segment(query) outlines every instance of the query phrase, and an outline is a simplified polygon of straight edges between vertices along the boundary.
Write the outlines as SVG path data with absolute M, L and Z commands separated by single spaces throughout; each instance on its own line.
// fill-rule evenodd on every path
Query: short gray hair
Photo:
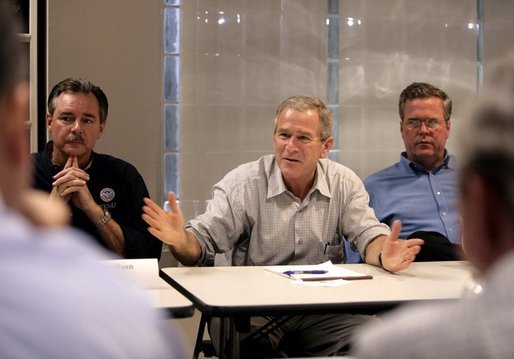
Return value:
M 311 97 L 303 95 L 296 95 L 286 99 L 278 106 L 276 110 L 274 124 L 275 124 L 274 131 L 276 133 L 278 118 L 282 111 L 287 108 L 302 111 L 306 111 L 312 109 L 316 109 L 318 112 L 320 120 L 320 138 L 323 142 L 332 135 L 333 121 L 333 116 L 331 112 L 321 99 L 315 97 Z

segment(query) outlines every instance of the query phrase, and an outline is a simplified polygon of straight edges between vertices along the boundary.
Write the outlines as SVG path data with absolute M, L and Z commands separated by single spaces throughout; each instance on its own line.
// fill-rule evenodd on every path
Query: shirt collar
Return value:
M 317 169 L 317 179 L 315 184 L 315 188 L 319 190 L 320 193 L 328 198 L 331 198 L 331 194 L 329 186 L 327 182 L 326 168 L 328 164 L 328 159 L 323 159 L 319 161 L 318 160 Z
M 268 177 L 269 184 L 268 188 L 268 192 L 267 199 L 274 197 L 287 191 L 287 189 L 283 181 L 280 169 L 275 159 L 273 159 Z
M 424 167 L 419 164 L 408 159 L 406 151 L 401 153 L 400 163 L 404 169 L 409 170 L 409 169 L 417 173 L 427 173 Z M 441 163 L 437 167 L 429 172 L 436 173 L 443 169 L 455 169 L 456 165 L 454 156 L 448 154 L 448 152 L 445 148 L 444 153 L 444 157 Z
M 288 191 L 283 179 L 280 169 L 277 164 L 276 160 L 273 160 L 270 172 L 268 176 L 269 185 L 267 198 L 271 198 Z M 309 194 L 316 190 L 317 190 L 323 195 L 329 198 L 331 198 L 329 187 L 326 178 L 325 173 L 326 161 L 320 160 L 317 165 L 316 176 L 313 186 L 309 192 Z

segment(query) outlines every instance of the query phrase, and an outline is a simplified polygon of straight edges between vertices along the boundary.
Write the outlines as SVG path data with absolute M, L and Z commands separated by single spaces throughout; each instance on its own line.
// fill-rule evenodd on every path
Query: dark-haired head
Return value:
M 104 123 L 106 121 L 108 113 L 108 101 L 106 96 L 102 89 L 89 81 L 81 78 L 74 78 L 70 77 L 57 83 L 50 92 L 47 103 L 49 113 L 53 116 L 56 106 L 55 100 L 63 93 L 67 92 L 88 94 L 91 93 L 95 96 L 98 102 L 99 106 L 100 123 Z

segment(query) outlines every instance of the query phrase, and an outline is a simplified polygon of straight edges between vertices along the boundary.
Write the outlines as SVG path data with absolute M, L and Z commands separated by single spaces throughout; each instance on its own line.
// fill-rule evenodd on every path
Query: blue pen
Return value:
M 329 271 L 325 270 L 287 270 L 289 271 L 285 271 L 282 273 L 288 275 L 301 274 L 325 274 Z

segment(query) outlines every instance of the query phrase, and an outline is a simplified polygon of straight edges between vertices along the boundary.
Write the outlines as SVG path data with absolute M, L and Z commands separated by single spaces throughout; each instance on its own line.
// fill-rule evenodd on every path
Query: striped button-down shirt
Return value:
M 261 265 L 316 264 L 329 260 L 335 263 L 343 263 L 345 259 L 343 240 L 347 238 L 353 246 L 363 254 L 368 243 L 379 235 L 387 235 L 391 232 L 388 227 L 377 220 L 372 209 L 368 206 L 369 198 L 361 181 L 354 172 L 342 165 L 327 159 L 322 159 L 318 162 L 315 181 L 310 191 L 303 201 L 293 195 L 286 187 L 273 155 L 266 155 L 255 161 L 242 165 L 228 173 L 213 189 L 213 199 L 209 202 L 206 212 L 188 223 L 185 229 L 193 232 L 199 241 L 202 252 L 198 265 L 213 265 L 215 254 L 232 251 L 232 265 Z

